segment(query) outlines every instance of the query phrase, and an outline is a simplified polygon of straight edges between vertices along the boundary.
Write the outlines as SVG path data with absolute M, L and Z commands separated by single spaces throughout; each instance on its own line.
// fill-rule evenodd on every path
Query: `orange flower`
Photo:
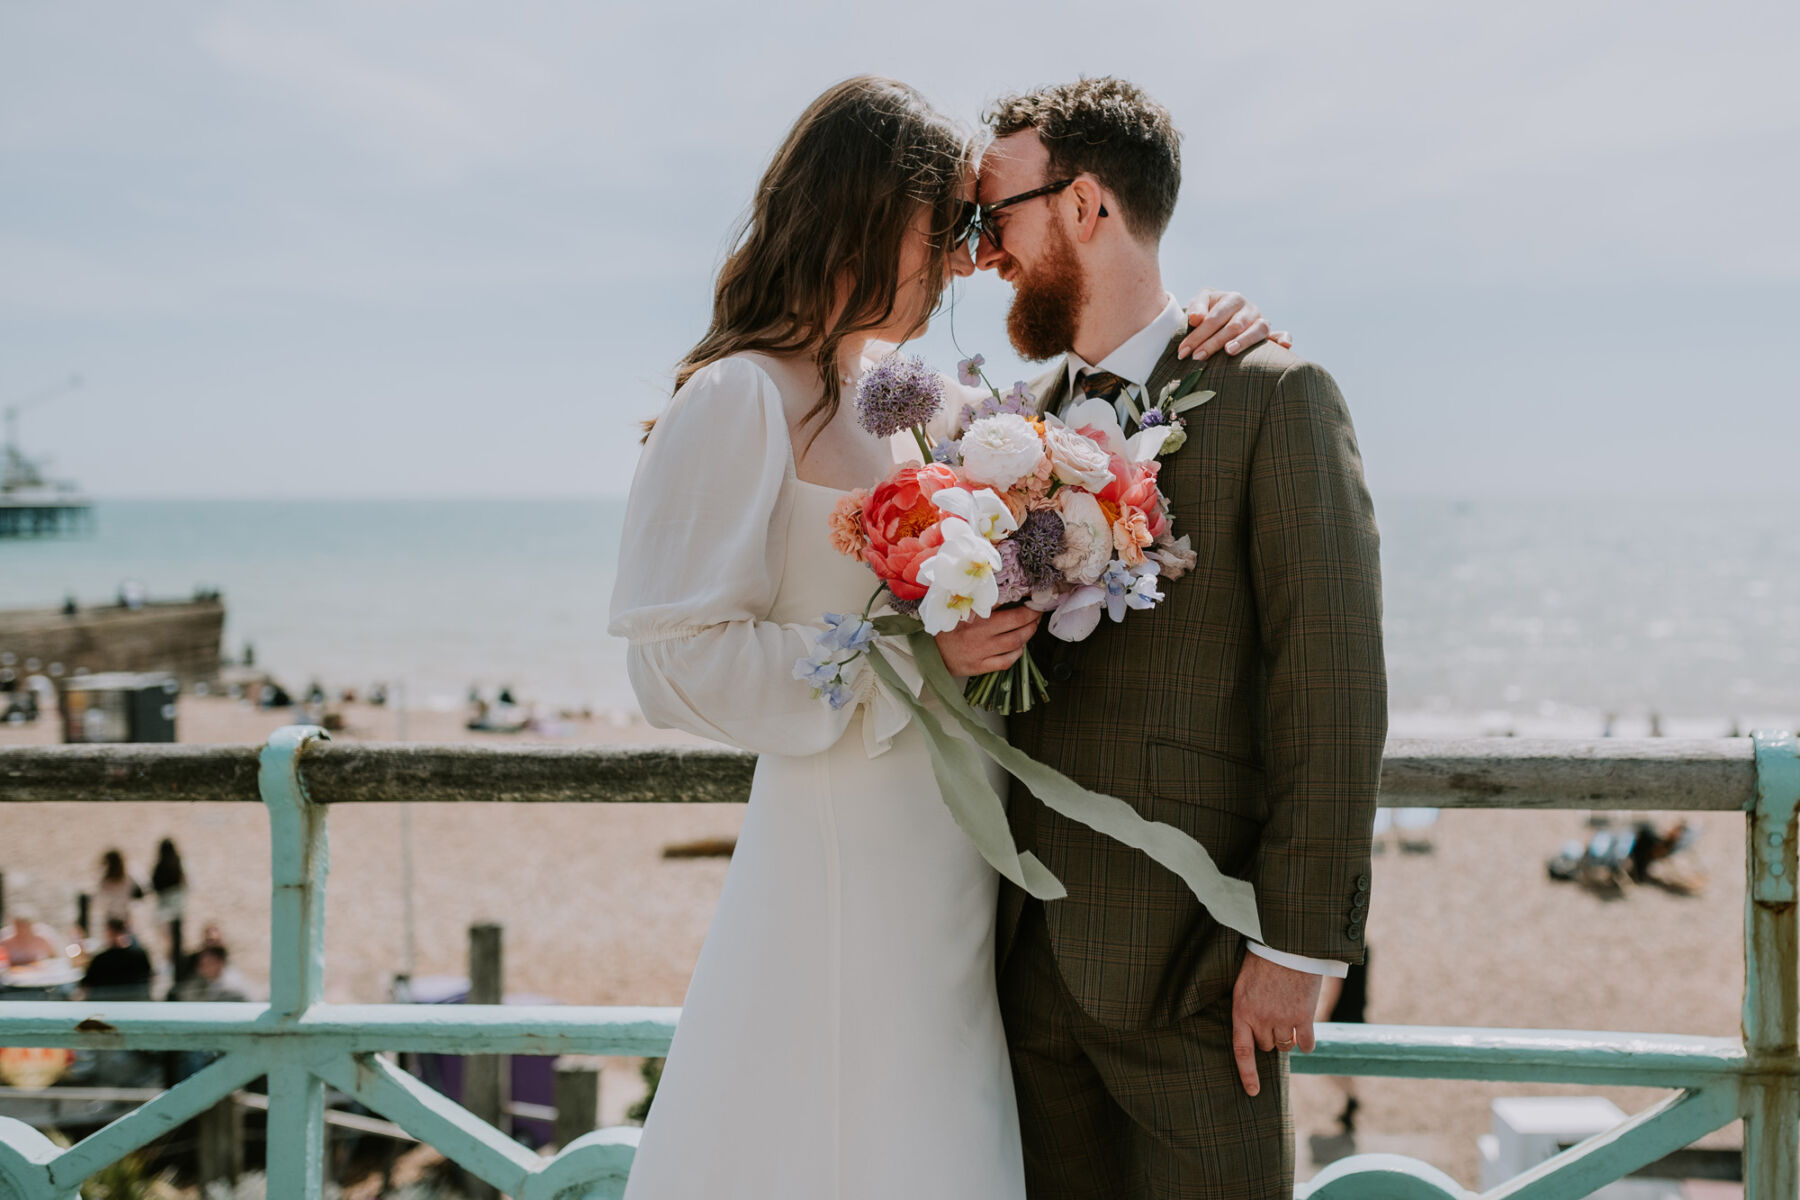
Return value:
M 859 561 L 866 561 L 869 541 L 863 526 L 863 506 L 869 495 L 867 489 L 859 489 L 840 497 L 830 517 L 830 535 L 833 548 L 840 553 Z
M 1149 529 L 1149 517 L 1140 509 L 1127 505 L 1121 511 L 1119 517 L 1112 525 L 1114 545 L 1126 566 L 1135 567 L 1144 563 L 1144 549 L 1152 544 L 1154 539 Z
M 872 490 L 862 505 L 862 527 L 866 540 L 865 560 L 896 596 L 908 600 L 921 600 L 929 588 L 917 581 L 918 568 L 944 541 L 939 526 L 944 514 L 931 503 L 931 496 L 946 488 L 958 486 L 957 474 L 947 465 L 904 466 Z

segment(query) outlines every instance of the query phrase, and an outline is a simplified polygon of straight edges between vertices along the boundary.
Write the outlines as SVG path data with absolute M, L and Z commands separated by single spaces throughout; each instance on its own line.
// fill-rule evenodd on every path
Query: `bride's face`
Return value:
M 954 278 L 971 276 L 975 268 L 971 251 L 966 242 L 945 249 L 941 232 L 934 230 L 934 214 L 922 207 L 912 219 L 902 247 L 893 316 L 871 335 L 874 340 L 897 342 L 921 336 L 928 329 L 930 316 L 938 306 L 941 294 L 932 292 L 934 255 L 945 257 L 944 287 L 948 287 Z M 960 194 L 965 203 L 975 203 L 975 181 L 972 173 L 965 176 Z

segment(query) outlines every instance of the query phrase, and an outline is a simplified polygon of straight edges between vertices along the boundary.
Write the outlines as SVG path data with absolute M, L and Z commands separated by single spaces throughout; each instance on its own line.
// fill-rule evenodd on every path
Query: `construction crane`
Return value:
M 25 457 L 18 440 L 18 417 L 21 412 L 42 405 L 78 389 L 84 384 L 80 374 L 72 374 L 66 379 L 47 386 L 4 408 L 5 441 L 4 458 L 0 463 L 0 492 L 46 486 L 38 464 Z

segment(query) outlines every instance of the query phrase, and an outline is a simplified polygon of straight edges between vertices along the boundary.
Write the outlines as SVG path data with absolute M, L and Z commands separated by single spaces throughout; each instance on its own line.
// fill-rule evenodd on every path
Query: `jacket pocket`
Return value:
M 1149 737 L 1144 741 L 1149 793 L 1159 798 L 1216 809 L 1260 826 L 1268 818 L 1265 771 L 1250 758 L 1166 737 Z

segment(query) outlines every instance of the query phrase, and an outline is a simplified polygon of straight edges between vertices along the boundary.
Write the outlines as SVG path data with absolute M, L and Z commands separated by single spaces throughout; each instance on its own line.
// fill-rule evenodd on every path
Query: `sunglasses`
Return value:
M 952 225 L 949 244 L 952 251 L 968 244 L 972 253 L 978 249 L 979 242 L 985 239 L 994 250 L 1004 250 L 998 226 L 988 220 L 996 211 L 1039 197 L 1058 193 L 1073 183 L 1076 177 L 1069 177 L 1000 200 L 984 207 L 973 201 L 965 201 Z M 1103 218 L 1109 214 L 1103 204 L 1097 214 Z

